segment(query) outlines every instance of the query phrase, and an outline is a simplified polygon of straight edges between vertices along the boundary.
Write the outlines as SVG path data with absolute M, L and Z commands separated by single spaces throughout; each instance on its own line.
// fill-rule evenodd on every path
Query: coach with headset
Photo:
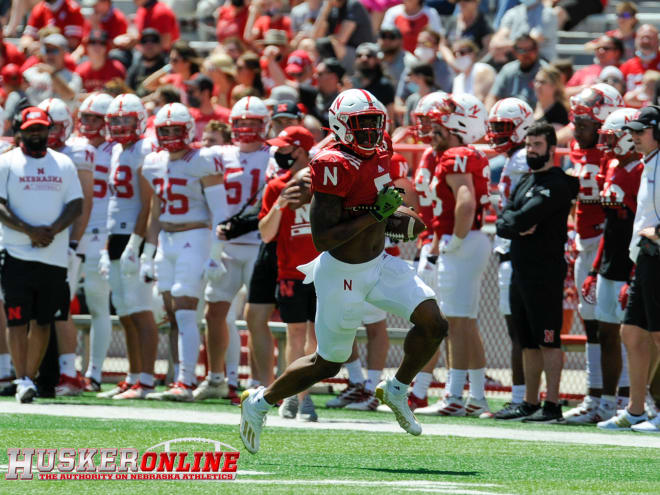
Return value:
M 633 234 L 630 246 L 630 257 L 636 264 L 635 272 L 627 294 L 627 304 L 621 332 L 622 339 L 627 349 L 630 381 L 630 401 L 628 407 L 611 419 L 598 424 L 599 428 L 614 429 L 633 429 L 637 431 L 660 433 L 660 416 L 648 422 L 645 410 L 645 400 L 651 353 L 649 342 L 649 333 L 656 346 L 660 348 L 660 186 L 660 106 L 649 106 L 642 109 L 637 119 L 623 127 L 630 130 L 637 151 L 643 155 L 642 162 L 644 166 L 637 199 L 637 210 L 634 221 Z M 623 286 L 620 301 L 625 302 L 627 286 Z

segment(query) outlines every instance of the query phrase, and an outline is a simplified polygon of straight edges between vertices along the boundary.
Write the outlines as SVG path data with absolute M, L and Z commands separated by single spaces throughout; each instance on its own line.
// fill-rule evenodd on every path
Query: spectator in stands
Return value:
M 644 73 L 642 80 L 642 84 L 632 90 L 625 93 L 624 97 L 624 101 L 627 107 L 641 108 L 650 104 L 655 104 L 656 85 L 660 82 L 660 72 L 653 70 L 649 70 Z
M 222 42 L 222 46 L 226 54 L 230 56 L 235 63 L 241 55 L 246 52 L 246 48 L 242 40 L 237 37 L 229 37 Z
M 269 30 L 260 42 L 263 43 L 264 47 L 260 61 L 261 73 L 261 79 L 267 94 L 274 86 L 283 84 L 285 80 L 284 71 L 286 66 L 289 49 L 289 45 L 286 31 L 280 30 Z
M 137 48 L 140 54 L 139 56 L 135 57 L 132 65 L 128 71 L 126 80 L 128 85 L 138 96 L 142 97 L 146 96 L 149 92 L 143 85 L 144 80 L 153 73 L 165 66 L 166 61 L 162 51 L 160 33 L 156 30 L 152 28 L 148 28 L 142 31 L 139 44 Z
M 585 67 L 575 72 L 566 85 L 566 92 L 569 97 L 577 94 L 584 89 L 596 83 L 601 72 L 606 66 L 613 66 L 618 67 L 621 62 L 623 54 L 623 44 L 620 39 L 607 35 L 603 35 L 594 42 L 594 46 L 597 63 Z
M 201 140 L 204 129 L 207 123 L 212 120 L 216 120 L 227 123 L 229 122 L 230 109 L 212 104 L 212 98 L 214 86 L 212 80 L 207 76 L 199 73 L 192 79 L 185 82 L 187 89 L 187 97 L 190 113 L 195 122 L 196 136 L 196 140 Z
M 297 104 L 299 101 L 299 94 L 298 90 L 290 85 L 280 85 L 273 88 L 268 98 L 263 103 L 268 107 L 270 111 L 273 111 L 278 104 L 283 103 L 292 103 Z
M 636 16 L 638 11 L 634 2 L 625 1 L 617 4 L 616 8 L 617 22 L 617 29 L 608 31 L 604 34 L 619 39 L 623 42 L 624 50 L 621 60 L 626 61 L 635 56 L 635 37 L 636 31 L 639 26 Z M 594 51 L 596 44 L 600 38 L 584 44 L 586 51 Z
M 292 85 L 297 86 L 300 84 L 313 84 L 314 68 L 312 60 L 308 52 L 301 50 L 295 50 L 288 56 L 284 72 Z
M 245 28 L 243 39 L 249 43 L 264 39 L 266 32 L 270 30 L 280 30 L 285 31 L 288 39 L 292 39 L 291 21 L 290 17 L 285 14 L 285 8 L 283 0 L 252 0 L 248 9 L 248 17 Z
M 259 56 L 252 52 L 247 52 L 240 56 L 236 63 L 237 77 L 238 85 L 231 91 L 240 91 L 246 88 L 254 88 L 256 96 L 263 97 L 265 96 L 265 91 L 261 74 L 261 68 Z
M 2 82 L 2 90 L 6 93 L 6 98 L 4 102 L 4 122 L 1 123 L 2 127 L 0 129 L 2 135 L 9 136 L 13 134 L 11 123 L 18 108 L 20 101 L 28 96 L 25 90 L 26 86 L 19 66 L 15 64 L 11 63 L 2 67 L 0 71 L 0 79 Z
M 38 39 L 38 34 L 41 29 L 47 26 L 53 25 L 57 27 L 67 40 L 69 50 L 75 49 L 82 39 L 84 19 L 78 4 L 72 0 L 45 0 L 38 3 L 30 13 L 21 41 L 21 45 L 24 46 L 34 39 Z
M 341 82 L 345 72 L 344 68 L 336 58 L 325 58 L 317 67 L 317 86 L 305 85 L 299 85 L 300 102 L 304 104 L 310 114 L 318 119 L 325 128 L 329 127 L 328 118 L 328 111 L 333 101 L 342 89 Z
M 143 82 L 143 87 L 149 91 L 153 91 L 163 84 L 171 84 L 178 88 L 184 96 L 186 88 L 183 81 L 189 80 L 195 74 L 199 72 L 201 61 L 197 54 L 196 50 L 191 47 L 187 41 L 179 40 L 174 43 L 170 52 L 169 63 L 146 78 Z
M 304 115 L 298 104 L 291 102 L 285 102 L 283 103 L 279 103 L 273 110 L 271 118 L 271 135 L 275 137 L 279 135 L 281 131 L 290 126 L 300 126 Z
M 564 86 L 568 82 L 575 72 L 573 67 L 572 58 L 559 58 L 552 61 L 552 65 L 559 70 L 561 77 L 561 81 Z
M 539 58 L 538 43 L 529 35 L 521 35 L 516 41 L 513 48 L 517 60 L 507 63 L 498 74 L 486 102 L 487 109 L 491 107 L 499 99 L 510 97 L 516 97 L 524 100 L 533 108 L 537 105 L 533 87 L 533 81 L 540 68 L 548 65 Z
M 138 7 L 135 15 L 134 22 L 140 36 L 144 29 L 149 28 L 157 29 L 161 34 L 162 45 L 164 50 L 169 51 L 180 37 L 179 26 L 177 19 L 173 11 L 164 3 L 157 0 L 133 0 Z
M 558 38 L 557 32 L 558 28 L 556 15 L 550 7 L 545 6 L 541 0 L 525 0 L 521 5 L 511 8 L 504 16 L 497 32 L 493 35 L 490 45 L 492 49 L 513 47 L 515 40 L 526 33 L 535 40 L 539 47 L 540 56 L 548 62 L 555 57 Z
M 549 123 L 557 130 L 569 124 L 568 112 L 569 104 L 568 99 L 561 81 L 561 74 L 554 66 L 550 65 L 545 67 L 540 68 L 534 79 L 534 89 L 537 100 L 537 103 L 534 115 L 535 120 Z
M 322 0 L 305 0 L 293 7 L 290 14 L 291 24 L 291 29 L 294 35 L 293 46 L 298 46 L 298 42 L 304 37 L 313 36 L 314 23 L 319 16 L 321 10 Z
M 396 27 L 385 27 L 380 29 L 379 34 L 378 41 L 382 55 L 381 59 L 385 73 L 392 81 L 396 82 L 400 80 L 406 68 L 412 65 L 416 60 L 414 55 L 408 51 L 402 50 L 402 36 L 400 30 Z
M 229 55 L 222 53 L 215 53 L 206 58 L 202 65 L 202 72 L 208 76 L 213 80 L 214 88 L 214 97 L 215 103 L 224 107 L 231 108 L 229 103 L 231 92 L 236 83 L 237 72 L 235 63 Z
M 0 30 L 0 68 L 8 64 L 15 64 L 20 67 L 25 61 L 25 57 L 21 51 L 12 43 L 5 41 L 1 29 Z
M 394 107 L 395 89 L 392 81 L 385 76 L 379 57 L 379 45 L 370 42 L 359 45 L 356 51 L 355 73 L 352 79 L 352 84 L 354 88 L 359 88 L 367 90 L 377 98 L 387 109 L 388 123 L 391 127 L 394 122 Z
M 400 117 L 401 112 L 397 112 L 400 121 L 402 120 L 404 125 L 408 126 L 412 124 L 411 117 L 412 113 L 416 107 L 420 99 L 430 93 L 437 90 L 434 77 L 433 68 L 428 64 L 417 61 L 410 69 L 407 75 L 408 82 L 415 90 L 405 99 L 405 106 L 403 110 L 403 120 Z
M 493 23 L 494 29 L 499 29 L 502 19 L 505 13 L 512 8 L 520 4 L 520 0 L 496 0 L 497 6 Z
M 443 57 L 451 64 L 453 56 L 451 48 L 454 42 L 464 38 L 470 39 L 475 43 L 478 48 L 478 59 L 482 58 L 488 48 L 493 32 L 492 28 L 479 8 L 479 4 L 478 0 L 457 0 L 461 7 L 458 15 L 451 17 L 448 22 L 443 47 Z
M 237 38 L 244 41 L 244 33 L 249 14 L 247 4 L 248 0 L 232 0 L 220 8 L 218 12 L 218 17 L 216 31 L 217 39 L 221 43 L 229 38 Z
M 203 133 L 202 142 L 202 146 L 207 147 L 218 145 L 231 145 L 231 128 L 228 124 L 218 121 L 211 120 L 206 126 Z
M 24 70 L 23 75 L 27 84 L 27 94 L 31 104 L 36 105 L 47 98 L 58 97 L 68 103 L 72 104 L 81 91 L 82 85 L 81 77 L 65 66 L 65 56 L 69 48 L 69 43 L 62 34 L 52 34 L 42 39 L 40 54 L 37 63 Z
M 559 0 L 554 10 L 557 16 L 559 29 L 570 31 L 588 16 L 601 13 L 608 0 Z
M 112 0 L 83 0 L 82 5 L 93 9 L 93 13 L 86 18 L 83 27 L 83 38 L 86 38 L 93 29 L 99 29 L 107 32 L 111 42 L 118 36 L 126 33 L 128 28 L 128 23 L 123 12 L 112 5 Z
M 92 30 L 89 35 L 86 45 L 86 51 L 88 56 L 88 60 L 79 65 L 75 72 L 80 75 L 83 82 L 83 89 L 84 93 L 90 93 L 96 91 L 102 90 L 106 83 L 116 78 L 123 80 L 126 75 L 126 71 L 123 65 L 115 60 L 108 59 L 109 41 L 106 31 Z
M 353 70 L 356 48 L 362 43 L 375 41 L 374 35 L 369 15 L 360 0 L 328 0 L 323 5 L 314 26 L 313 38 L 318 39 L 327 36 L 331 44 L 335 56 L 339 59 L 346 70 Z
M 623 96 L 625 93 L 625 79 L 623 74 L 618 67 L 610 66 L 603 69 L 600 74 L 597 82 L 600 82 L 608 84 L 616 88 L 619 93 Z
M 495 70 L 489 65 L 481 62 L 477 62 L 478 54 L 478 48 L 475 42 L 468 38 L 464 38 L 454 42 L 452 48 L 453 67 L 457 71 L 457 75 L 454 79 L 451 94 L 461 94 L 465 93 L 472 94 L 484 102 L 491 89 L 496 76 Z
M 390 8 L 386 12 L 382 23 L 381 28 L 390 28 L 395 27 L 399 28 L 403 38 L 403 48 L 408 51 L 413 52 L 417 45 L 418 36 L 426 27 L 440 34 L 444 32 L 438 12 L 425 5 L 423 0 L 403 0 L 403 3 Z
M 638 30 L 636 35 L 635 44 L 636 50 L 635 57 L 625 62 L 620 68 L 626 79 L 626 90 L 630 91 L 642 84 L 642 78 L 644 73 L 648 70 L 660 70 L 660 54 L 658 51 L 658 32 L 657 28 L 649 24 L 644 24 Z

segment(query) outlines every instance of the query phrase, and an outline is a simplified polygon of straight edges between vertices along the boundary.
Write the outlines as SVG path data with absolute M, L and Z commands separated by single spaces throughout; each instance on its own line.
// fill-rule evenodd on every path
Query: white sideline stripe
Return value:
M 423 424 L 423 434 L 428 435 L 502 439 L 520 441 L 570 443 L 576 444 L 655 448 L 660 450 L 660 436 L 621 432 L 603 433 L 577 432 L 573 429 L 562 431 L 562 425 L 547 425 L 547 431 L 504 428 L 496 426 L 482 426 L 451 424 Z M 219 424 L 239 426 L 240 414 L 236 413 L 198 411 L 187 409 L 165 409 L 130 407 L 99 406 L 56 404 L 22 404 L 10 401 L 0 401 L 0 413 L 31 414 L 80 418 L 141 420 L 215 425 Z M 302 422 L 280 418 L 274 415 L 268 415 L 267 429 L 273 427 L 328 430 L 347 430 L 396 433 L 403 433 L 390 414 L 385 421 L 359 420 L 320 419 L 317 423 Z

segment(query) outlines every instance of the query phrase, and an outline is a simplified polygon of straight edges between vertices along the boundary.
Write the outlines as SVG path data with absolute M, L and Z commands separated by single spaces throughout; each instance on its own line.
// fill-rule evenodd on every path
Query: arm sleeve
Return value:
M 562 201 L 562 191 L 551 191 L 549 195 L 544 194 L 543 191 L 535 194 L 517 211 L 505 208 L 497 222 L 498 236 L 500 231 L 500 226 L 506 231 L 511 231 L 516 233 L 525 232 L 544 219 L 558 208 Z

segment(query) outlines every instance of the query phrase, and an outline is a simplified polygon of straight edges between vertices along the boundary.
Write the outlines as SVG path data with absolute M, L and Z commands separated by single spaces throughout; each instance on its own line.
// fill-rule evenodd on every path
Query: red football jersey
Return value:
M 576 230 L 581 239 L 589 239 L 602 234 L 602 225 L 605 219 L 605 215 L 600 200 L 600 194 L 603 176 L 601 172 L 603 152 L 595 148 L 582 150 L 574 138 L 570 144 L 570 159 L 573 164 L 580 182 L 576 212 Z
M 248 17 L 248 8 L 246 7 L 240 9 L 240 10 L 231 5 L 223 5 L 219 11 L 216 29 L 217 40 L 222 43 L 226 38 L 236 37 L 244 41 L 244 32 Z
M 123 12 L 116 8 L 112 7 L 108 14 L 101 19 L 100 28 L 108 33 L 108 39 L 112 41 L 114 38 L 127 32 L 128 24 L 127 20 Z M 93 27 L 87 18 L 83 27 L 83 38 L 87 38 Z
M 277 245 L 278 281 L 289 279 L 302 280 L 306 277 L 302 272 L 298 271 L 296 267 L 311 261 L 319 255 L 314 245 L 311 233 L 310 214 L 310 204 L 306 204 L 295 210 L 286 207 L 281 210 L 281 216 L 278 233 L 276 239 Z M 268 213 L 276 202 L 280 194 L 293 175 L 288 170 L 286 173 L 269 181 L 266 186 L 263 194 L 262 205 L 259 215 L 260 220 Z
M 489 163 L 484 153 L 469 146 L 461 146 L 447 149 L 439 159 L 431 185 L 431 189 L 435 192 L 433 219 L 431 226 L 438 235 L 452 234 L 454 229 L 455 196 L 446 180 L 447 176 L 457 174 L 471 174 L 475 194 L 476 208 L 472 230 L 477 230 L 481 228 L 484 208 L 489 200 L 489 182 L 490 176 Z
M 391 158 L 390 174 L 392 181 L 402 178 L 407 178 L 409 171 L 409 165 L 405 158 L 401 154 L 394 152 Z
M 94 70 L 91 65 L 90 61 L 84 62 L 75 70 L 80 76 L 83 83 L 83 91 L 89 93 L 102 90 L 105 84 L 115 78 L 119 78 L 124 80 L 126 73 L 125 69 L 121 63 L 115 60 L 107 60 L 105 65 L 99 70 Z
M 605 168 L 605 173 L 603 190 L 600 194 L 603 207 L 619 209 L 624 206 L 631 210 L 635 214 L 637 205 L 637 193 L 639 189 L 641 177 L 644 167 L 641 161 L 634 161 L 623 167 L 619 165 L 619 160 L 615 158 L 608 161 Z
M 289 40 L 292 38 L 291 21 L 290 17 L 286 15 L 281 17 L 273 22 L 271 16 L 263 15 L 256 19 L 253 25 L 253 29 L 260 31 L 256 39 L 258 40 L 262 40 L 268 30 L 284 30 L 286 33 Z
M 178 40 L 180 36 L 179 25 L 176 16 L 169 6 L 158 1 L 149 7 L 139 7 L 134 18 L 134 23 L 140 33 L 147 28 L 153 28 L 157 30 L 162 34 L 168 32 L 171 36 L 171 42 Z
M 434 217 L 435 192 L 431 188 L 431 182 L 434 175 L 439 156 L 432 148 L 427 148 L 423 154 L 414 176 L 414 187 L 418 196 L 419 208 L 418 213 L 428 228 L 421 233 L 419 238 L 423 244 L 431 242 L 430 228 Z
M 626 90 L 629 91 L 641 85 L 644 73 L 649 70 L 660 71 L 660 52 L 654 59 L 647 63 L 642 61 L 639 57 L 636 56 L 628 60 L 620 66 L 620 70 L 624 74 L 626 85 Z
M 63 35 L 68 38 L 82 38 L 83 31 L 84 19 L 78 4 L 71 0 L 62 0 L 52 5 L 44 1 L 39 2 L 30 13 L 24 33 L 34 38 L 38 38 L 38 31 L 47 26 L 54 26 L 58 27 Z

